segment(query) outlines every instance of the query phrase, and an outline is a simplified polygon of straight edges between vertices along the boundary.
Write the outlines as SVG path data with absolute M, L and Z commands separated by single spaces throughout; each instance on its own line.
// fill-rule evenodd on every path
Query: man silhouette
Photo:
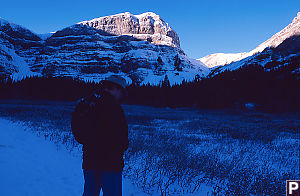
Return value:
M 126 85 L 127 84 L 125 79 L 116 75 L 112 75 L 101 82 L 101 88 L 85 98 L 81 99 L 72 115 L 72 131 L 77 141 L 83 145 L 82 149 L 83 153 L 83 160 L 82 167 L 84 175 L 84 191 L 83 196 L 98 196 L 102 187 L 102 189 L 104 196 L 122 196 L 122 173 L 124 165 L 123 155 L 129 145 L 128 136 L 128 127 L 124 113 L 121 104 L 123 99 L 127 96 Z

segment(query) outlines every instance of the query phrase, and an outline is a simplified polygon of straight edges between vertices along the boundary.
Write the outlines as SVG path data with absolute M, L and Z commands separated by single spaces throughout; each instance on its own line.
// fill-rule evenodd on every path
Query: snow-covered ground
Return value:
M 210 195 L 233 195 L 283 195 L 285 191 L 285 180 L 292 179 L 299 179 L 299 147 L 300 141 L 299 134 L 300 122 L 299 113 L 275 114 L 269 114 L 256 111 L 215 110 L 156 108 L 148 106 L 124 105 L 124 109 L 129 125 L 129 135 L 130 145 L 124 157 L 125 161 L 123 188 L 124 195 L 163 195 Z M 5 195 L 81 195 L 83 184 L 80 147 L 71 134 L 70 127 L 71 114 L 75 106 L 75 102 L 10 100 L 0 102 L 0 172 L 1 176 L 0 185 L 0 196 Z M 262 179 L 273 179 L 271 181 Z
M 81 154 L 80 150 L 75 150 L 73 154 L 65 150 L 64 146 L 55 144 L 36 135 L 29 128 L 19 123 L 14 123 L 8 120 L 0 118 L 0 172 L 1 176 L 0 185 L 0 196 L 15 196 L 19 195 L 26 196 L 71 196 L 82 195 L 84 180 L 81 167 Z M 123 195 L 145 195 L 140 191 L 127 179 L 123 179 Z

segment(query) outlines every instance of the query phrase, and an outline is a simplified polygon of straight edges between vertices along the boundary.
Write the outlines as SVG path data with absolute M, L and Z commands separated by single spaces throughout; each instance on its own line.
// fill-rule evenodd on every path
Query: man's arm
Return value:
M 72 132 L 75 138 L 75 140 L 81 144 L 85 144 L 88 140 L 91 127 L 90 125 L 91 123 L 90 121 L 88 112 L 89 112 L 88 104 L 87 100 L 83 99 L 81 99 L 76 106 L 76 107 L 73 113 L 72 114 L 71 124 Z

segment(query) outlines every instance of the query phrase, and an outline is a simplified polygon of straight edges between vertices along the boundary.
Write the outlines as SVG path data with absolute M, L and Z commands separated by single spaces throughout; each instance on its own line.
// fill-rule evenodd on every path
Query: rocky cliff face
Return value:
M 171 84 L 178 83 L 184 79 L 191 80 L 197 74 L 204 76 L 208 73 L 208 69 L 204 66 L 188 58 L 180 49 L 166 45 L 157 45 L 137 38 L 129 35 L 122 35 L 116 36 L 102 30 L 96 29 L 87 25 L 77 24 L 58 31 L 45 41 L 45 45 L 39 52 L 31 68 L 36 71 L 45 75 L 60 75 L 76 77 L 81 79 L 98 81 L 111 74 L 120 74 L 129 80 L 139 83 L 148 83 L 155 84 L 164 79 L 165 75 L 169 77 Z
M 156 13 L 149 12 L 138 15 L 134 15 L 128 12 L 115 15 L 102 17 L 87 21 L 80 22 L 79 24 L 87 25 L 94 28 L 102 31 L 109 34 L 116 35 L 131 35 L 136 38 L 151 42 L 152 43 L 158 45 L 166 45 L 174 47 L 180 48 L 180 43 L 179 38 L 177 34 L 160 16 L 155 14 Z
M 209 71 L 208 68 L 199 62 L 189 58 L 184 53 L 180 48 L 179 39 L 174 30 L 158 16 L 152 13 L 147 13 L 139 15 L 133 15 L 126 13 L 107 17 L 103 17 L 97 26 L 82 22 L 58 31 L 45 40 L 42 40 L 30 31 L 19 26 L 11 24 L 19 33 L 19 35 L 6 30 L 0 29 L 1 40 L 0 45 L 1 49 L 0 58 L 9 59 L 17 58 L 19 60 L 8 60 L 9 64 L 3 64 L 2 68 L 8 70 L 6 74 L 12 75 L 20 70 L 17 65 L 22 65 L 23 69 L 22 73 L 27 73 L 23 70 L 39 75 L 64 76 L 76 77 L 83 80 L 98 81 L 103 79 L 111 74 L 118 74 L 122 75 L 130 82 L 158 84 L 167 75 L 171 84 L 180 83 L 183 79 L 190 80 L 194 78 L 197 74 L 203 77 L 207 75 Z M 97 28 L 101 23 L 105 24 L 103 28 Z M 10 47 L 10 51 L 5 49 Z
M 263 43 L 261 44 L 253 50 L 249 52 L 238 53 L 234 54 L 218 53 L 209 55 L 202 58 L 198 59 L 199 60 L 209 67 L 222 66 L 226 64 L 227 64 L 238 61 L 253 55 L 262 51 L 269 47 L 273 47 L 274 48 L 278 46 L 285 40 L 293 36 L 296 36 L 300 34 L 300 12 L 298 12 L 297 16 L 293 19 L 292 23 Z

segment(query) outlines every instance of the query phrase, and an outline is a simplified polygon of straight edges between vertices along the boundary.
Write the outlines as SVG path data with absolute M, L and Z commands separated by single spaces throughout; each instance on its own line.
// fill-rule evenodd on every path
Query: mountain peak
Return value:
M 154 18 L 155 17 L 160 18 L 160 16 L 153 12 L 146 12 L 138 15 L 134 15 L 134 16 L 139 17 L 150 16 Z
M 141 14 L 135 15 L 129 12 L 122 12 L 124 13 L 120 13 L 111 15 L 103 16 L 89 20 L 85 21 L 82 21 L 76 24 L 82 24 L 87 22 L 91 22 L 100 20 L 104 18 L 113 17 L 121 17 L 119 16 L 128 17 L 133 17 L 140 18 L 145 16 L 149 16 L 155 18 L 160 18 L 160 16 L 153 12 L 146 12 Z
M 86 25 L 110 34 L 115 35 L 130 35 L 138 39 L 145 40 L 157 45 L 166 45 L 178 48 L 180 49 L 180 44 L 179 37 L 175 31 L 171 28 L 169 24 L 164 21 L 160 16 L 152 12 L 148 12 L 137 15 L 132 14 L 129 12 L 124 12 L 126 13 L 121 13 L 113 15 L 92 19 L 93 20 L 79 22 L 78 24 Z
M 14 38 L 19 39 L 25 39 L 35 41 L 39 41 L 40 39 L 37 35 L 28 29 L 20 25 L 15 24 L 4 19 L 0 17 L 0 32 L 3 32 L 8 35 Z
M 300 12 L 298 12 L 297 15 L 293 20 L 292 24 L 299 24 L 300 22 Z
M 0 26 L 8 25 L 12 27 L 13 28 L 18 28 L 22 26 L 18 25 L 17 25 L 6 20 L 0 17 Z

